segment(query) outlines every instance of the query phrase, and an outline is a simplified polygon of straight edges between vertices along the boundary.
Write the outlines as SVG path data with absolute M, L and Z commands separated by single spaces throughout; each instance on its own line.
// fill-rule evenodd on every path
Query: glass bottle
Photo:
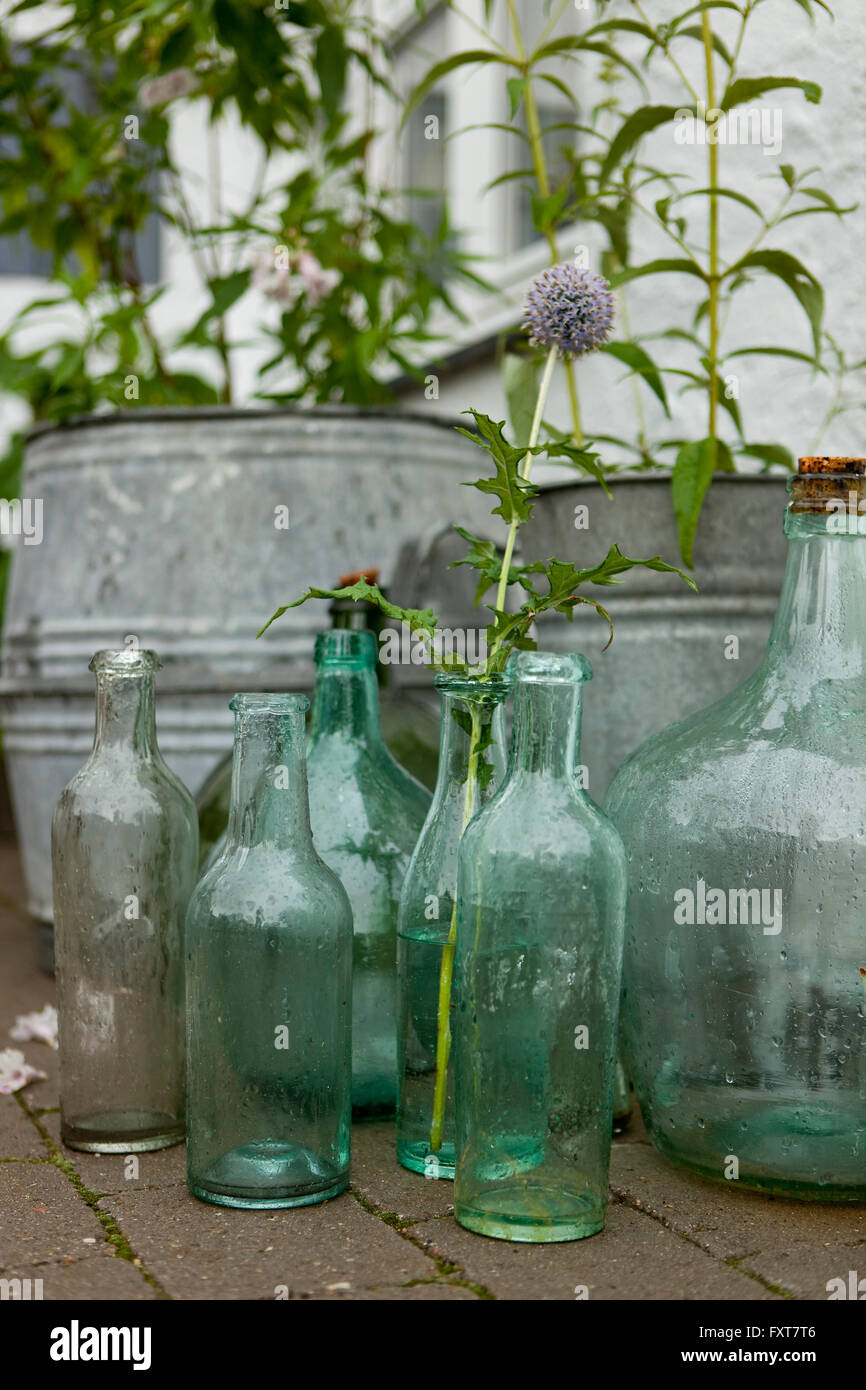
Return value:
M 461 1225 L 482 1234 L 526 1243 L 560 1241 L 588 1237 L 603 1228 L 606 1207 L 625 895 L 625 857 L 618 834 L 573 776 L 579 737 L 581 683 L 592 676 L 584 657 L 524 651 L 509 664 L 516 677 L 514 725 L 507 774 L 500 789 L 465 830 L 459 853 L 455 1041 L 457 1159 L 454 1214 Z
M 782 594 L 764 660 L 753 675 L 713 705 L 651 738 L 621 767 L 608 792 L 607 807 L 623 835 L 631 871 L 625 958 L 624 1031 L 633 1078 L 650 1137 L 663 1154 L 706 1176 L 797 1197 L 862 1200 L 866 1195 L 866 1022 L 863 892 L 866 879 L 866 529 L 856 509 L 866 509 L 864 460 L 801 460 L 801 474 L 790 481 L 785 527 L 789 548 Z
M 399 766 L 385 747 L 379 727 L 375 639 L 370 631 L 334 630 L 319 635 L 316 644 L 316 681 L 310 722 L 308 760 L 311 820 L 316 849 L 346 887 L 354 919 L 353 987 L 353 1058 L 352 1103 L 355 1116 L 394 1113 L 397 1087 L 396 967 L 396 919 L 403 878 L 430 805 L 430 794 Z
M 400 1088 L 397 1123 L 397 1157 L 403 1166 L 431 1177 L 454 1178 L 453 1062 L 450 1056 L 450 986 L 456 931 L 456 892 L 458 849 L 463 829 L 500 783 L 504 765 L 505 731 L 502 705 L 511 683 L 501 676 L 482 680 L 441 673 L 434 679 L 442 704 L 439 769 L 433 801 L 405 877 L 398 914 L 398 1065 Z M 470 776 L 470 752 L 474 740 L 475 752 Z
M 629 1126 L 631 1119 L 633 1104 L 631 1083 L 623 1061 L 621 1049 L 618 1047 L 614 1082 L 612 1126 L 614 1135 L 624 1132 Z
M 417 693 L 395 686 L 390 676 L 390 666 L 377 661 L 376 668 L 379 696 L 382 736 L 388 749 L 401 766 L 431 791 L 436 782 L 439 725 L 431 705 Z M 224 836 L 229 817 L 232 755 L 230 751 L 210 773 L 196 795 L 201 846 L 200 863 L 205 866 L 210 860 L 213 848 Z M 337 599 L 328 608 L 333 629 L 369 630 L 377 637 L 382 619 L 379 609 L 371 602 Z M 352 583 L 363 575 L 374 583 L 379 571 L 374 569 L 339 577 L 337 588 Z
M 90 1152 L 133 1152 L 164 1148 L 183 1139 L 184 1111 L 183 922 L 197 866 L 197 822 L 192 797 L 164 762 L 157 746 L 154 710 L 154 678 L 161 665 L 154 651 L 130 650 L 96 652 L 90 664 L 97 684 L 96 736 L 90 758 L 61 794 L 52 821 L 52 849 L 61 1084 L 61 1137 L 66 1146 Z
M 382 737 L 389 751 L 403 769 L 431 791 L 436 783 L 439 740 L 439 724 L 434 707 L 417 692 L 395 685 L 392 665 L 377 659 L 375 668 L 379 694 L 379 708 Z M 383 622 L 382 613 L 376 605 L 367 601 L 336 599 L 329 606 L 332 628 L 372 631 L 378 645 Z M 364 576 L 371 583 L 377 582 L 379 570 L 373 569 L 339 577 L 337 588 L 351 584 Z M 387 591 L 380 586 L 380 590 L 387 598 Z
M 195 1196 L 220 1205 L 248 1208 L 294 1207 L 322 1201 L 346 1189 L 349 1171 L 352 918 L 345 890 L 315 852 L 310 828 L 304 753 L 304 717 L 309 701 L 302 695 L 242 694 L 231 700 L 236 719 L 231 812 L 225 848 L 196 886 L 187 917 L 188 1109 L 187 1121 L 188 1185 Z

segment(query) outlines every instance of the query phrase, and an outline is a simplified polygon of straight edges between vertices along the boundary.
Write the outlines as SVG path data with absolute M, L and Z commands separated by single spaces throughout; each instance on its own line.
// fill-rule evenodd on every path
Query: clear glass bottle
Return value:
M 354 919 L 352 1104 L 356 1116 L 394 1113 L 397 1098 L 396 919 L 404 875 L 430 805 L 430 794 L 397 764 L 383 743 L 379 724 L 375 639 L 370 631 L 334 630 L 319 635 L 316 644 L 316 679 L 310 723 L 308 757 L 311 822 L 316 849 L 346 887 Z
M 781 598 L 764 661 L 755 673 L 713 705 L 651 738 L 621 768 L 608 791 L 607 808 L 622 833 L 631 870 L 625 967 L 624 1032 L 637 1093 L 651 1138 L 663 1154 L 709 1177 L 798 1197 L 862 1200 L 866 1197 L 866 1023 L 863 896 L 866 873 L 866 527 L 856 508 L 866 508 L 863 460 L 801 460 L 802 475 L 792 479 L 785 525 L 790 550 Z
M 508 665 L 516 677 L 514 723 L 508 768 L 503 785 L 465 830 L 459 853 L 455 1039 L 457 1160 L 454 1211 L 459 1224 L 482 1234 L 525 1243 L 580 1239 L 602 1229 L 606 1209 L 625 897 L 625 858 L 619 835 L 573 776 L 579 734 L 581 685 L 592 673 L 583 656 L 523 652 Z
M 450 1055 L 451 982 L 456 931 L 456 896 L 458 848 L 464 828 L 501 782 L 505 751 L 505 729 L 502 706 L 511 684 L 503 676 L 480 680 L 440 673 L 435 680 L 442 704 L 438 778 L 432 803 L 404 880 L 398 915 L 398 1065 L 400 1085 L 397 1124 L 397 1155 L 401 1165 L 434 1178 L 454 1178 L 453 1062 Z
M 352 918 L 345 890 L 314 850 L 310 827 L 304 755 L 306 696 L 243 694 L 231 700 L 236 719 L 231 812 L 225 848 L 195 887 L 187 920 L 188 1105 L 187 1127 L 188 1185 L 195 1196 L 220 1205 L 248 1208 L 294 1207 L 323 1201 L 343 1191 L 348 1184 L 350 1111 Z
M 197 821 L 192 797 L 163 761 L 157 745 L 154 710 L 154 677 L 161 664 L 154 652 L 131 650 L 97 652 L 90 663 L 97 685 L 96 731 L 91 757 L 60 796 L 52 823 L 52 850 L 61 1084 L 61 1137 L 66 1146 L 90 1152 L 133 1152 L 163 1148 L 183 1139 L 184 1115 L 183 923 L 197 868 Z

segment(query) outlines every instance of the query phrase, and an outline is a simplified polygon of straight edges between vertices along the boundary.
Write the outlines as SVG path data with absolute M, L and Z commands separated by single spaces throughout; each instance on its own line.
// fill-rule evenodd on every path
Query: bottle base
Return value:
M 522 1243 L 553 1243 L 584 1239 L 599 1233 L 604 1227 L 605 1209 L 598 1199 L 585 1195 L 571 1194 L 558 1187 L 533 1184 L 501 1184 L 488 1193 L 478 1194 L 471 1205 L 456 1204 L 455 1217 L 459 1224 L 470 1231 L 496 1239 Z M 535 1207 L 538 1215 L 528 1215 L 528 1209 Z
M 200 1185 L 190 1180 L 187 1184 L 189 1192 L 199 1199 L 208 1203 L 233 1208 L 253 1210 L 282 1209 L 299 1207 L 321 1203 L 339 1195 L 348 1188 L 348 1175 L 333 1184 L 327 1189 L 302 1195 L 275 1197 L 243 1197 L 226 1194 Z
M 224 1206 L 249 1209 L 289 1208 L 319 1203 L 338 1195 L 348 1187 L 348 1169 L 340 1170 L 302 1145 L 283 1140 L 257 1140 L 235 1147 L 214 1160 L 202 1174 L 188 1175 L 187 1185 L 191 1193 L 203 1201 Z
M 123 1154 L 161 1150 L 183 1142 L 185 1131 L 184 1121 L 160 1112 L 123 1111 L 78 1117 L 74 1122 L 61 1119 L 61 1142 L 68 1148 L 87 1153 Z
M 651 1140 L 665 1159 L 704 1178 L 732 1187 L 799 1200 L 828 1203 L 866 1203 L 866 1183 L 862 1158 L 855 1154 L 839 1157 L 852 1147 L 857 1132 L 862 1130 L 862 1120 L 806 1106 L 777 1105 L 759 1110 L 753 1106 L 748 1119 L 710 1126 L 700 1132 L 705 1144 L 688 1152 L 674 1149 L 657 1130 L 650 1129 Z M 787 1150 L 790 1165 L 788 1173 L 779 1172 L 779 1154 Z M 838 1146 L 835 1155 L 826 1151 L 835 1141 Z M 740 1137 L 732 1141 L 735 1124 Z
M 409 1143 L 398 1140 L 397 1147 L 397 1158 L 400 1165 L 410 1171 L 420 1174 L 429 1179 L 453 1180 L 455 1173 L 455 1147 L 453 1143 L 444 1143 L 438 1152 L 431 1149 L 428 1142 L 421 1141 Z

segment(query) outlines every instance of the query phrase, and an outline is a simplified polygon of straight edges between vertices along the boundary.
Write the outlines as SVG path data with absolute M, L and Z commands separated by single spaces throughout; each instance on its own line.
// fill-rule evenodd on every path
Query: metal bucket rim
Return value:
M 724 483 L 746 484 L 765 483 L 779 483 L 794 475 L 787 470 L 776 473 L 745 473 L 713 472 L 710 490 Z M 606 480 L 609 486 L 615 487 L 622 483 L 649 483 L 670 486 L 673 471 L 650 471 L 630 470 L 619 473 L 606 474 Z M 552 492 L 576 486 L 583 487 L 600 487 L 598 481 L 591 477 L 566 477 L 566 478 L 540 481 L 537 485 L 541 493 Z
M 231 405 L 143 407 L 132 409 L 90 412 L 70 415 L 66 420 L 36 422 L 24 434 L 25 443 L 48 436 L 85 428 L 162 422 L 174 424 L 180 421 L 251 419 L 262 420 L 277 418 L 306 420 L 325 419 L 364 420 L 388 420 L 418 424 L 450 431 L 463 427 L 474 433 L 471 421 L 465 422 L 458 416 L 431 414 L 383 406 L 370 407 L 329 403 L 306 407 L 235 406 Z

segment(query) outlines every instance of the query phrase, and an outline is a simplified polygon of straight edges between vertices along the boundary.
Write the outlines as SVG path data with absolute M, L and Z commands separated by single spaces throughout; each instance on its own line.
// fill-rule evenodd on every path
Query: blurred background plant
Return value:
M 23 0 L 8 11 L 0 38 L 0 152 L 3 158 L 0 240 L 47 280 L 29 296 L 0 335 L 0 392 L 25 404 L 24 420 L 55 421 L 103 407 L 184 406 L 233 402 L 241 393 L 279 402 L 375 404 L 391 399 L 388 372 L 417 372 L 406 350 L 428 341 L 428 317 L 435 304 L 454 309 L 449 286 L 474 274 L 442 217 L 436 231 L 425 233 L 405 217 L 394 192 L 375 183 L 367 156 L 374 134 L 362 96 L 373 85 L 388 86 L 388 54 L 383 34 L 354 0 L 293 0 L 276 8 L 262 0 L 119 0 L 109 8 L 79 0 L 59 8 Z M 184 319 L 153 254 L 160 237 L 186 246 L 185 273 L 196 281 L 195 310 Z M 222 178 L 221 142 L 241 138 L 256 171 L 241 201 Z M 15 497 L 23 443 L 20 430 L 13 435 L 0 464 L 0 495 Z M 207 123 L 207 168 L 191 168 L 186 119 L 194 111 Z M 236 391 L 237 362 L 250 349 L 257 350 L 253 390 Z M 246 295 L 261 309 L 254 334 L 237 332 L 251 321 L 231 314 Z
M 602 349 L 624 365 L 633 379 L 635 427 L 630 434 L 593 433 L 594 442 L 607 446 L 606 468 L 669 468 L 682 557 L 690 566 L 702 502 L 715 472 L 795 466 L 789 449 L 754 432 L 740 407 L 735 365 L 748 356 L 780 356 L 835 379 L 822 434 L 842 411 L 864 408 L 850 381 L 866 364 L 847 358 L 824 328 L 824 292 L 817 272 L 774 240 L 776 230 L 796 217 L 845 217 L 857 204 L 842 205 L 819 183 L 820 171 L 777 159 L 765 176 L 767 195 L 762 203 L 723 181 L 720 146 L 764 140 L 762 120 L 774 110 L 754 105 L 770 93 L 795 88 L 809 104 L 821 101 L 821 86 L 801 76 L 754 75 L 754 61 L 765 56 L 747 42 L 755 14 L 770 9 L 778 26 L 795 7 L 812 21 L 832 15 L 824 0 L 708 0 L 676 6 L 663 23 L 653 21 L 641 0 L 595 0 L 597 14 L 576 33 L 574 0 L 538 0 L 544 19 L 529 43 L 517 0 L 484 0 L 484 25 L 473 24 L 480 42 L 431 66 L 409 99 L 410 112 L 450 73 L 460 66 L 493 65 L 502 73 L 510 115 L 503 127 L 527 156 L 488 186 L 512 179 L 527 186 L 534 229 L 547 242 L 552 263 L 561 258 L 564 233 L 578 238 L 594 226 L 604 232 L 598 267 L 618 290 L 621 335 Z M 742 330 L 741 303 L 759 277 L 770 277 L 797 300 L 804 314 L 801 340 L 753 342 Z M 537 389 L 538 363 L 508 336 L 500 356 L 512 430 L 525 440 Z M 650 333 L 631 332 L 627 286 L 640 278 L 657 285 L 657 320 Z M 559 432 L 583 443 L 584 427 L 574 375 L 566 363 L 569 417 Z M 678 401 L 693 391 L 703 396 L 704 437 L 687 434 Z M 685 318 L 665 287 L 671 275 L 691 277 L 699 297 Z M 647 161 L 646 138 L 665 128 L 670 136 L 668 167 Z M 650 391 L 662 405 L 667 426 L 659 435 L 647 428 L 642 391 Z M 602 81 L 605 95 L 580 119 L 589 70 Z M 561 111 L 549 125 L 540 120 L 541 92 L 555 90 Z M 652 233 L 669 243 L 667 253 L 642 262 L 639 253 Z M 700 146 L 701 175 L 682 167 L 681 146 Z M 732 204 L 748 212 L 752 226 L 727 218 Z M 578 245 L 577 254 L 588 265 L 589 248 Z M 472 22 L 456 0 L 445 3 Z

